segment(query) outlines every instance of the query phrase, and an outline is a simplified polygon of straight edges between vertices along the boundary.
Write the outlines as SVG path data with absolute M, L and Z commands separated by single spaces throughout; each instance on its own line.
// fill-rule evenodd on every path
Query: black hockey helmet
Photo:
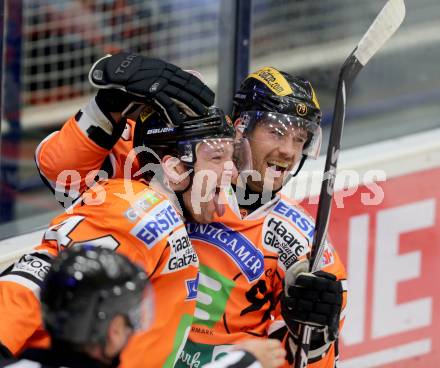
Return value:
M 300 77 L 294 76 L 271 67 L 264 67 L 250 74 L 242 83 L 239 89 L 234 95 L 232 117 L 234 121 L 245 111 L 265 111 L 301 117 L 306 120 L 320 124 L 322 114 L 320 108 L 315 92 L 310 82 Z
M 160 158 L 167 154 L 172 155 L 177 157 L 188 166 L 193 166 L 197 159 L 196 152 L 199 143 L 206 143 L 215 150 L 217 148 L 226 143 L 234 146 L 235 152 L 238 152 L 237 142 L 235 140 L 235 130 L 231 120 L 219 107 L 211 106 L 207 111 L 206 115 L 192 118 L 188 117 L 183 123 L 176 127 L 171 127 L 162 120 L 157 112 L 148 107 L 142 111 L 137 120 L 136 129 L 134 139 L 134 147 L 146 147 L 153 150 Z M 152 160 L 143 158 L 141 164 Z M 249 161 L 240 159 L 243 165 Z
M 321 142 L 321 133 L 320 124 L 322 115 L 316 95 L 310 82 L 300 77 L 295 77 L 271 67 L 264 67 L 249 75 L 243 82 L 234 97 L 232 117 L 235 123 L 240 118 L 238 126 L 245 134 L 249 134 L 258 122 L 265 122 L 276 125 L 280 132 L 285 131 L 291 127 L 299 127 L 305 129 L 308 134 L 308 142 L 304 145 L 303 156 L 316 158 L 319 153 Z
M 44 324 L 52 339 L 78 345 L 93 343 L 105 344 L 109 324 L 116 315 L 123 315 L 134 330 L 146 329 L 153 313 L 153 302 L 147 275 L 142 269 L 132 263 L 124 256 L 109 249 L 85 245 L 73 247 L 61 252 L 54 262 L 44 281 L 41 291 L 41 300 Z

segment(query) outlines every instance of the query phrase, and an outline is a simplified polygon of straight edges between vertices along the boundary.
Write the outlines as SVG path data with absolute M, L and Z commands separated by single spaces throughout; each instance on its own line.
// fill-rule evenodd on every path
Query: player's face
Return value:
M 301 127 L 293 126 L 278 126 L 271 124 L 257 124 L 249 135 L 249 141 L 251 149 L 253 170 L 257 171 L 261 180 L 248 182 L 249 187 L 256 191 L 271 190 L 273 191 L 278 190 L 282 187 L 285 177 L 301 159 L 304 146 L 307 140 L 307 131 Z
M 212 139 L 206 140 L 197 144 L 196 151 L 197 159 L 194 166 L 194 174 L 192 186 L 189 190 L 184 193 L 184 198 L 185 204 L 196 222 L 203 223 L 210 223 L 216 212 L 218 216 L 222 216 L 224 212 L 224 204 L 220 196 L 220 189 L 229 185 L 231 181 L 235 181 L 237 176 L 237 170 L 233 162 L 234 144 L 233 139 L 228 139 Z

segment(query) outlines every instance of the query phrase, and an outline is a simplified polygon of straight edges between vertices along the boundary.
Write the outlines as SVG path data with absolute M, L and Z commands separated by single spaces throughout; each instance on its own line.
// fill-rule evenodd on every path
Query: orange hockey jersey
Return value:
M 64 213 L 53 220 L 50 227 L 45 233 L 43 241 L 33 254 L 25 255 L 0 277 L 0 341 L 12 351 L 16 353 L 25 347 L 48 344 L 47 335 L 43 332 L 38 299 L 39 289 L 43 278 L 50 266 L 51 258 L 64 248 L 85 243 L 108 247 L 125 255 L 146 270 L 153 287 L 155 308 L 153 321 L 149 330 L 134 336 L 121 355 L 122 367 L 172 367 L 177 356 L 187 337 L 193 316 L 197 291 L 198 273 L 198 260 L 186 233 L 185 227 L 177 210 L 165 195 L 154 191 L 142 182 L 128 181 L 118 179 L 100 183 L 99 194 L 97 188 L 84 194 L 80 202 L 73 207 L 70 214 Z
M 314 232 L 314 221 L 306 212 L 289 199 L 279 196 L 242 220 L 234 195 L 231 190 L 228 194 L 228 205 L 225 214 L 215 222 L 207 225 L 188 223 L 187 230 L 198 255 L 200 263 L 199 289 L 194 321 L 188 341 L 179 359 L 178 367 L 187 367 L 197 363 L 201 366 L 206 363 L 215 360 L 229 348 L 226 344 L 232 344 L 253 337 L 281 336 L 276 331 L 283 331 L 287 335 L 287 329 L 280 313 L 280 295 L 283 290 L 282 280 L 287 269 L 309 252 Z M 320 261 L 320 268 L 335 275 L 345 284 L 346 275 L 344 266 L 331 244 L 327 242 L 323 256 Z M 335 357 L 334 344 L 327 343 L 309 352 L 310 367 L 334 367 Z M 344 295 L 344 308 L 346 303 L 346 295 Z

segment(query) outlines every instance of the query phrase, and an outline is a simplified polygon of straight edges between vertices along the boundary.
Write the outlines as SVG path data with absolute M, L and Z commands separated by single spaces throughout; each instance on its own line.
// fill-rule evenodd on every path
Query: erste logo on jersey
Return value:
M 168 237 L 168 242 L 170 246 L 170 256 L 168 262 L 166 266 L 161 273 L 164 274 L 174 272 L 186 268 L 191 265 L 196 267 L 198 264 L 198 259 L 197 255 L 194 250 L 184 226 L 175 231 Z
M 264 273 L 264 258 L 263 253 L 252 244 L 246 237 L 224 225 L 219 223 L 204 224 L 188 223 L 186 228 L 191 239 L 200 240 L 216 246 L 226 253 L 239 267 L 249 282 L 256 280 Z
M 282 200 L 280 200 L 276 205 L 272 211 L 276 214 L 282 217 L 296 225 L 300 230 L 302 230 L 309 240 L 312 241 L 315 230 L 315 226 L 312 219 L 310 218 L 298 208 Z
M 268 215 L 264 222 L 263 231 L 263 245 L 265 249 L 277 253 L 279 262 L 282 267 L 285 270 L 291 267 L 301 256 L 306 254 L 309 250 L 309 242 L 307 238 L 292 226 L 292 224 L 277 216 Z
M 145 214 L 142 218 L 130 232 L 132 234 L 142 241 L 150 249 L 154 247 L 157 243 L 163 239 L 175 229 L 178 225 L 182 223 L 179 216 L 169 201 L 163 201 L 149 212 Z

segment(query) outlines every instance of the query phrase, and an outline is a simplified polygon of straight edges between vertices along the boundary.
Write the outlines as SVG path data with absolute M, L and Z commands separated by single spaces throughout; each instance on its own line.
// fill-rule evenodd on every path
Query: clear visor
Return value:
M 275 145 L 283 145 L 292 144 L 296 147 L 301 150 L 303 154 L 311 158 L 316 159 L 319 155 L 322 139 L 322 133 L 321 128 L 318 124 L 302 118 L 298 116 L 294 116 L 283 114 L 270 112 L 248 111 L 240 114 L 240 124 L 237 128 L 243 131 L 248 139 L 252 139 L 250 134 L 254 129 L 258 128 L 260 132 L 259 136 L 261 140 L 272 143 Z
M 208 139 L 200 140 L 196 142 L 196 154 L 198 159 L 200 158 L 207 161 L 218 162 L 232 161 L 234 152 L 234 139 L 230 138 L 214 138 Z
M 195 147 L 196 158 L 218 165 L 223 165 L 228 162 L 233 162 L 239 172 L 244 169 L 249 169 L 251 164 L 249 144 L 242 139 L 236 140 L 232 138 L 209 138 L 211 139 L 194 140 L 180 143 L 184 145 L 184 154 L 179 158 L 183 161 L 189 163 L 193 163 L 196 161 L 192 154 L 193 150 L 193 147 Z

